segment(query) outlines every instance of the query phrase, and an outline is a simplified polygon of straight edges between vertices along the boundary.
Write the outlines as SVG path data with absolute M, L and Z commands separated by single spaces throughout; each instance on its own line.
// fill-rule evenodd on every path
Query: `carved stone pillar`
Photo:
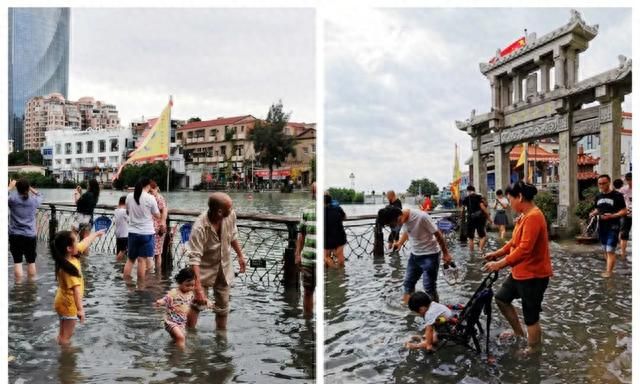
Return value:
M 518 102 L 522 101 L 522 79 L 519 73 L 515 72 L 513 74 L 512 81 L 513 97 L 512 104 L 516 104 Z
M 497 80 L 496 80 L 495 76 L 491 76 L 489 79 L 491 91 L 491 105 L 494 110 L 496 110 L 500 109 L 499 102 L 499 85 Z
M 541 93 L 545 93 L 549 92 L 550 88 L 550 66 L 548 62 L 542 62 L 540 66 L 541 74 Z
M 577 148 L 571 137 L 570 129 L 559 133 L 559 153 L 560 161 L 558 166 L 559 180 L 559 185 L 558 220 L 559 226 L 569 230 L 575 227 L 576 221 L 574 210 L 578 200 L 577 163 Z M 567 123 L 572 125 L 572 120 L 570 116 Z
M 600 153 L 599 174 L 608 174 L 613 179 L 620 177 L 621 143 L 621 129 L 622 125 L 621 102 L 620 98 L 616 98 L 611 99 L 608 103 L 600 106 L 599 121 L 600 119 Z
M 554 51 L 554 56 L 555 78 L 555 84 L 557 88 L 566 88 L 566 82 L 565 75 L 566 71 L 565 69 L 566 59 L 564 51 L 562 48 L 558 48 L 557 51 Z
M 510 183 L 510 166 L 509 153 L 505 153 L 504 148 L 500 145 L 494 146 L 494 161 L 495 187 L 496 190 L 501 189 L 505 189 Z
M 486 157 L 479 156 L 479 160 L 478 175 L 479 176 L 478 181 L 475 186 L 478 193 L 486 197 L 488 190 Z
M 476 188 L 477 191 L 480 185 L 481 177 L 480 173 L 481 163 L 480 149 L 481 139 L 479 135 L 475 137 L 472 137 L 472 141 L 473 157 L 472 155 L 473 163 L 473 178 L 472 183 Z
M 566 53 L 566 64 L 565 62 L 566 70 L 566 76 L 565 83 L 567 88 L 573 87 L 577 81 L 577 55 L 575 49 L 568 49 Z
M 500 110 L 508 105 L 509 105 L 510 98 L 509 89 L 509 81 L 506 77 L 502 77 L 500 81 Z

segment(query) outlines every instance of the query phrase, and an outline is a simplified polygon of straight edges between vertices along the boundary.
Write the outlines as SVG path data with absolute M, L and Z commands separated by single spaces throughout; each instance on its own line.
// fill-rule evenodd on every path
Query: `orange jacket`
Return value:
M 544 216 L 538 207 L 535 207 L 520 219 L 514 229 L 512 238 L 500 251 L 508 254 L 505 258 L 508 265 L 512 267 L 511 273 L 514 280 L 521 280 L 549 277 L 553 275 L 552 270 L 546 221 Z

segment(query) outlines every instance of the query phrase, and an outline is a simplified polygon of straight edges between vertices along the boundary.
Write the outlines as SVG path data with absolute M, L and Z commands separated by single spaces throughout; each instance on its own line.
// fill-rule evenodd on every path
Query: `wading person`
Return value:
M 134 192 L 129 194 L 126 199 L 126 208 L 129 216 L 127 260 L 124 267 L 123 275 L 125 279 L 131 278 L 131 272 L 135 263 L 137 263 L 137 273 L 138 281 L 142 281 L 145 277 L 147 267 L 150 263 L 148 259 L 153 258 L 155 242 L 154 241 L 155 232 L 153 219 L 161 217 L 155 198 L 148 193 L 150 189 L 150 178 L 143 177 L 136 183 Z
M 393 248 L 400 249 L 407 240 L 411 239 L 411 254 L 408 262 L 403 285 L 404 289 L 403 302 L 407 304 L 410 296 L 415 290 L 416 283 L 422 275 L 424 291 L 429 294 L 433 301 L 438 301 L 437 286 L 437 278 L 441 254 L 443 264 L 448 265 L 452 260 L 445 243 L 444 237 L 428 213 L 418 210 L 407 209 L 401 210 L 395 207 L 385 207 L 378 212 L 378 219 L 381 225 L 398 226 L 403 226 L 404 230 L 398 241 L 394 243 Z
M 324 212 L 325 216 L 324 231 L 324 258 L 326 267 L 344 267 L 345 261 L 344 250 L 344 246 L 347 242 L 346 233 L 344 229 L 343 222 L 347 215 L 340 206 L 332 204 L 332 198 L 327 191 L 324 195 Z M 333 257 L 335 255 L 335 261 Z
M 55 263 L 55 274 L 58 285 L 54 301 L 54 308 L 59 317 L 59 333 L 57 338 L 58 344 L 63 345 L 69 344 L 78 320 L 84 323 L 85 317 L 82 300 L 84 293 L 84 279 L 81 270 L 79 255 L 87 250 L 93 241 L 104 234 L 103 230 L 89 234 L 86 238 L 79 242 L 76 234 L 70 231 L 59 231 L 54 238 L 52 256 Z
M 18 181 L 12 179 L 8 186 L 9 195 L 8 200 L 8 205 L 10 213 L 9 218 L 9 248 L 14 261 L 14 274 L 16 281 L 21 279 L 23 274 L 22 263 L 24 257 L 27 263 L 27 273 L 30 278 L 36 277 L 36 250 L 37 240 L 36 213 L 43 200 L 42 195 L 32 188 L 27 179 L 22 179 Z M 15 187 L 16 191 L 12 192 Z
M 627 242 L 629 242 L 632 225 L 632 173 L 630 172 L 625 175 L 625 185 L 620 189 L 620 193 L 623 195 L 627 210 L 627 214 L 623 217 L 622 222 L 622 227 L 620 233 L 620 238 L 621 258 L 624 259 L 626 258 L 626 254 Z
M 609 277 L 612 275 L 616 260 L 615 250 L 617 246 L 620 229 L 620 220 L 627 215 L 627 211 L 623 195 L 619 192 L 611 189 L 611 180 L 609 176 L 605 174 L 599 176 L 597 181 L 600 192 L 595 199 L 595 209 L 590 213 L 590 217 L 599 216 L 598 232 L 599 238 L 605 255 L 606 263 L 606 269 L 602 274 L 603 277 Z
M 210 195 L 208 202 L 208 210 L 197 218 L 193 225 L 190 237 L 186 247 L 189 263 L 195 275 L 195 301 L 197 305 L 192 307 L 188 315 L 187 326 L 192 327 L 196 326 L 200 310 L 206 307 L 208 293 L 212 288 L 215 305 L 213 309 L 216 315 L 216 329 L 221 330 L 226 329 L 229 310 L 229 299 L 230 287 L 235 275 L 231 255 L 231 248 L 236 252 L 240 273 L 245 273 L 246 263 L 238 238 L 238 232 L 236 224 L 236 216 L 231 198 L 225 193 L 216 192 Z
M 311 183 L 311 195 L 312 201 L 307 208 L 303 209 L 302 214 L 302 220 L 300 225 L 296 244 L 295 263 L 301 267 L 303 282 L 304 293 L 303 298 L 303 309 L 305 316 L 311 316 L 313 312 L 314 293 L 316 284 L 316 206 L 315 198 L 316 190 L 316 182 Z
M 155 269 L 159 274 L 161 266 L 163 247 L 166 234 L 167 233 L 166 222 L 168 214 L 168 207 L 164 198 L 160 193 L 159 188 L 156 182 L 152 180 L 150 184 L 150 194 L 155 198 L 159 210 L 161 214 L 160 218 L 154 218 L 155 242 L 154 249 Z M 150 269 L 152 265 L 148 265 L 146 269 Z
M 496 191 L 496 197 L 494 205 L 494 208 L 496 211 L 494 218 L 494 225 L 498 226 L 501 241 L 502 239 L 503 241 L 506 230 L 506 226 L 508 222 L 506 210 L 509 206 L 509 202 L 507 198 L 503 195 L 503 191 L 500 189 Z
M 512 302 L 516 298 L 522 299 L 522 306 L 524 321 L 527 328 L 528 351 L 540 345 L 541 339 L 540 313 L 542 309 L 541 305 L 552 271 L 546 220 L 541 210 L 534 204 L 533 199 L 537 192 L 536 187 L 521 181 L 506 189 L 506 193 L 513 211 L 522 214 L 513 231 L 511 240 L 497 251 L 489 253 L 484 258 L 489 261 L 483 268 L 488 271 L 497 271 L 506 267 L 511 267 L 511 272 L 495 296 L 495 300 L 501 312 L 512 328 L 515 335 L 521 337 L 526 336 Z M 507 337 L 511 332 L 504 332 L 501 337 Z
M 462 200 L 462 204 L 465 208 L 467 216 L 467 234 L 469 251 L 474 252 L 474 240 L 475 232 L 477 232 L 479 240 L 478 246 L 481 252 L 483 251 L 486 241 L 486 224 L 487 220 L 491 221 L 487 207 L 483 197 L 475 192 L 475 187 L 470 185 L 466 188 L 468 195 Z
M 400 234 L 401 226 L 397 226 L 392 228 L 391 226 L 388 241 L 388 248 L 392 250 L 393 243 L 400 239 Z M 389 190 L 386 195 L 388 202 L 388 206 L 393 206 L 402 209 L 402 204 L 400 199 L 396 197 L 395 191 Z
M 74 201 L 76 205 L 76 210 L 75 219 L 72 228 L 75 232 L 79 234 L 79 239 L 81 240 L 89 234 L 93 225 L 93 214 L 99 198 L 100 192 L 100 187 L 98 181 L 92 178 L 88 183 L 88 187 L 86 192 L 82 193 L 82 189 L 79 185 L 74 192 Z
M 127 196 L 120 196 L 118 206 L 114 212 L 114 219 L 116 242 L 116 261 L 122 261 L 127 252 L 128 246 L 128 217 L 126 207 L 126 200 Z

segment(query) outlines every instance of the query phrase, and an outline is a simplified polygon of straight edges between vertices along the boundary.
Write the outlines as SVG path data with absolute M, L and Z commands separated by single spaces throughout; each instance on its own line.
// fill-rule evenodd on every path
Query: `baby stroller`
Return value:
M 486 352 L 489 356 L 490 322 L 491 324 L 492 301 L 494 294 L 492 287 L 493 283 L 497 280 L 498 271 L 491 273 L 485 277 L 466 305 L 462 306 L 458 305 L 449 307 L 454 312 L 454 316 L 443 323 L 436 325 L 436 329 L 438 336 L 443 342 L 443 346 L 450 341 L 468 347 L 470 346 L 470 341 L 473 341 L 473 348 L 478 353 L 482 352 L 478 335 L 484 332 L 481 325 L 480 318 L 483 312 L 486 316 Z

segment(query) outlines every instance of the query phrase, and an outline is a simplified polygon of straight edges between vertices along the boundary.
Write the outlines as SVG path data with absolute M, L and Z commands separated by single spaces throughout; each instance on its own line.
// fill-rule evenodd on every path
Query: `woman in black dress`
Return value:
M 344 250 L 344 246 L 347 242 L 346 235 L 342 221 L 346 218 L 346 214 L 338 204 L 333 202 L 332 197 L 327 193 L 324 194 L 324 217 L 325 221 L 324 226 L 324 258 L 326 267 L 344 267 L 345 261 Z

